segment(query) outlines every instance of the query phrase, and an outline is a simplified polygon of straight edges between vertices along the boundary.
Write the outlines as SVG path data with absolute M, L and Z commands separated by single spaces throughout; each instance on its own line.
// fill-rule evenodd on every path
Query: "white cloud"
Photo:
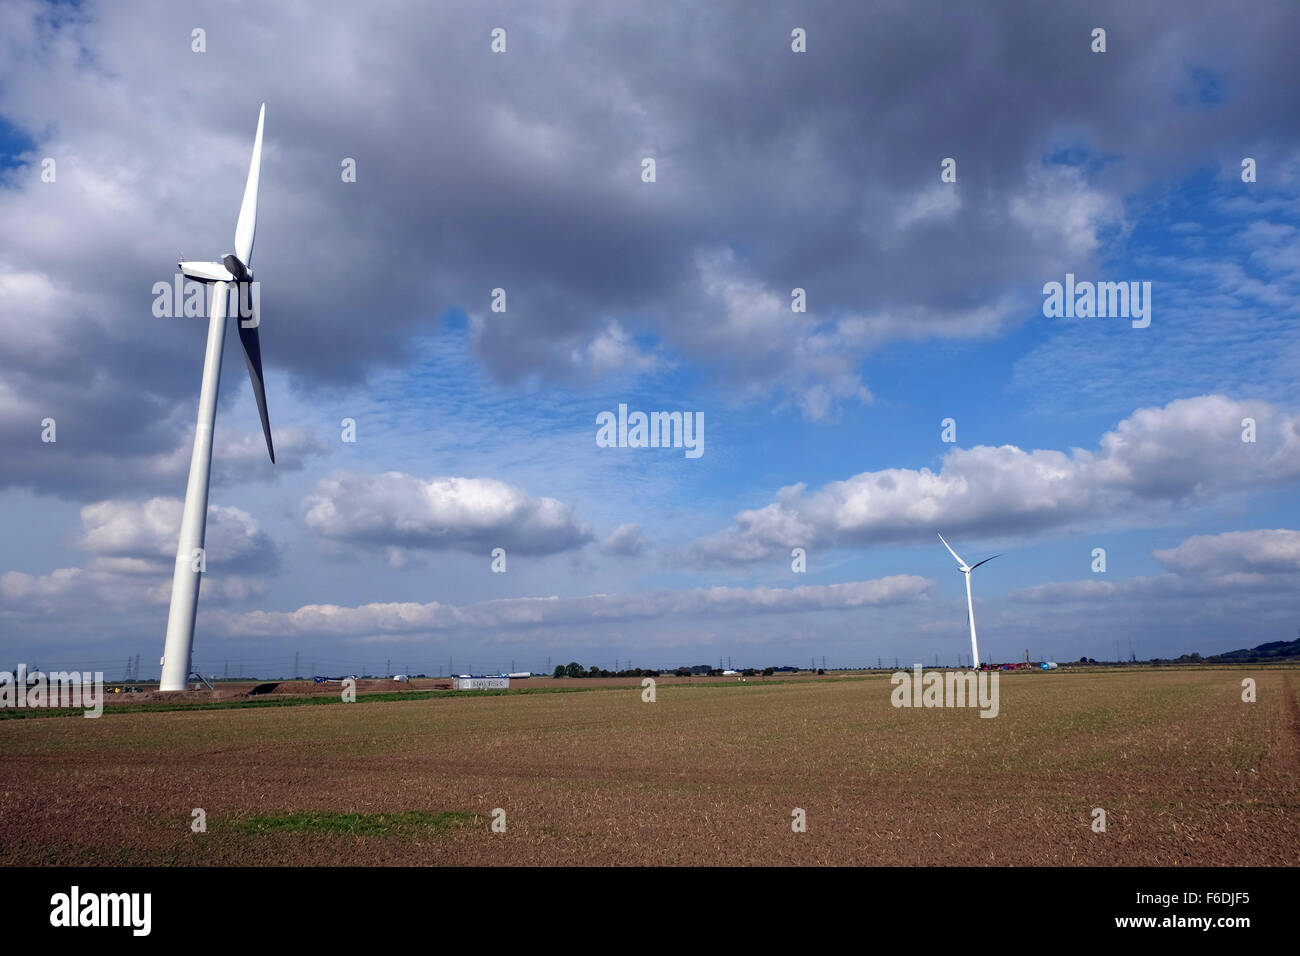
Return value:
M 627 523 L 619 526 L 601 543 L 601 548 L 605 553 L 619 556 L 634 557 L 642 554 L 648 549 L 649 544 L 643 528 L 639 524 Z
M 782 488 L 771 505 L 738 513 L 729 529 L 695 542 L 696 558 L 732 563 L 760 560 L 795 546 L 830 547 L 929 538 L 937 530 L 959 534 L 1019 534 L 1123 516 L 1153 518 L 1222 493 L 1230 493 L 1300 476 L 1300 420 L 1262 402 L 1245 402 L 1214 395 L 1174 401 L 1163 407 L 1138 410 L 1101 438 L 1098 451 L 1025 450 L 1013 445 L 950 450 L 938 472 L 925 468 L 864 472 L 809 493 L 803 484 Z M 1258 430 L 1256 443 L 1242 442 L 1242 419 L 1254 417 Z
M 143 560 L 157 566 L 165 566 L 170 578 L 171 561 L 175 558 L 183 503 L 179 499 L 158 497 L 142 502 L 111 500 L 86 506 L 81 509 L 82 533 L 78 544 L 82 549 L 107 561 L 122 559 Z M 215 567 L 229 567 L 243 570 L 271 568 L 278 562 L 278 548 L 248 512 L 235 507 L 210 505 L 208 511 L 205 548 L 208 565 Z M 128 567 L 120 563 L 95 567 Z
M 703 303 L 698 320 L 683 331 L 692 349 L 715 357 L 735 380 L 743 381 L 749 390 L 779 388 L 791 397 L 809 421 L 827 418 L 838 400 L 872 401 L 872 395 L 860 378 L 857 365 L 872 345 L 857 334 L 860 319 L 846 313 L 828 317 L 819 313 L 815 298 L 802 313 L 792 311 L 792 289 L 776 290 L 748 273 L 729 247 L 697 253 L 695 260 Z
M 1097 233 L 1102 226 L 1123 224 L 1122 205 L 1117 198 L 1089 185 L 1077 166 L 1030 166 L 1024 189 L 1011 198 L 1008 207 L 1012 219 L 1028 231 L 1031 236 L 1051 248 L 1060 250 L 1064 262 L 1089 256 L 1100 244 Z
M 11 570 L 0 576 L 0 594 L 6 610 L 55 611 L 64 617 L 108 608 L 129 613 L 141 606 L 165 605 L 169 602 L 182 506 L 178 499 L 156 498 L 141 502 L 112 499 L 83 507 L 80 512 L 82 528 L 77 545 L 92 556 L 87 566 L 62 568 L 40 575 Z M 207 571 L 202 586 L 203 601 L 220 603 L 244 600 L 265 591 L 264 577 L 277 569 L 281 550 L 250 515 L 240 508 L 209 505 L 205 546 Z
M 131 614 L 143 606 L 162 607 L 169 605 L 172 585 L 170 571 L 164 575 L 155 567 L 138 566 L 126 568 L 114 561 L 88 568 L 61 568 L 39 576 L 11 570 L 0 576 L 0 595 L 6 611 L 55 612 L 65 619 L 74 619 L 79 615 L 92 615 L 105 609 Z M 220 604 L 243 601 L 266 593 L 265 583 L 256 578 L 239 574 L 211 573 L 203 578 L 202 595 L 203 602 Z
M 463 630 L 510 630 L 560 626 L 607 625 L 636 620 L 671 621 L 676 618 L 798 613 L 879 607 L 927 600 L 934 583 L 918 576 L 898 575 L 873 580 L 782 589 L 721 587 L 628 594 L 602 594 L 571 598 L 550 597 L 505 599 L 464 606 L 429 603 L 375 603 L 352 607 L 310 604 L 292 612 L 250 612 L 225 619 L 226 632 L 238 635 L 284 634 L 366 636 L 381 634 L 419 634 Z
M 1167 568 L 1181 575 L 1225 574 L 1235 572 L 1300 573 L 1300 531 L 1285 529 L 1261 529 L 1190 537 L 1172 549 L 1155 551 L 1154 556 Z
M 657 357 L 638 348 L 618 322 L 608 322 L 582 347 L 576 347 L 570 352 L 574 367 L 587 369 L 593 376 L 598 377 L 617 372 L 632 374 L 653 370 L 658 364 Z
M 1189 537 L 1173 548 L 1152 552 L 1170 573 L 1109 581 L 1098 577 L 1064 582 L 1054 582 L 1017 590 L 1009 596 L 1015 601 L 1033 604 L 1103 600 L 1109 602 L 1137 602 L 1164 599 L 1211 601 L 1224 598 L 1253 599 L 1264 597 L 1282 597 L 1290 601 L 1300 586 L 1300 531 L 1285 529 L 1260 529 Z
M 534 497 L 510 484 L 490 478 L 438 477 L 426 480 L 396 471 L 372 476 L 340 473 L 319 482 L 304 502 L 306 526 L 323 537 L 381 547 L 458 550 L 485 554 L 494 547 L 531 555 L 551 554 L 581 547 L 593 539 L 590 529 L 576 518 L 572 507 L 549 497 Z
M 896 220 L 898 228 L 905 229 L 917 223 L 932 220 L 943 222 L 951 219 L 963 208 L 960 193 L 955 183 L 937 183 L 914 194 L 909 201 L 899 212 Z

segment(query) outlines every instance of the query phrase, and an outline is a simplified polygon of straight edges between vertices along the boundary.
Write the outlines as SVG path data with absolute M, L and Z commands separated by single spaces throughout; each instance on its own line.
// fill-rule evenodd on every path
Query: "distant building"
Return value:
M 454 689 L 462 690 L 508 689 L 510 684 L 510 677 L 480 677 L 462 676 L 454 679 Z

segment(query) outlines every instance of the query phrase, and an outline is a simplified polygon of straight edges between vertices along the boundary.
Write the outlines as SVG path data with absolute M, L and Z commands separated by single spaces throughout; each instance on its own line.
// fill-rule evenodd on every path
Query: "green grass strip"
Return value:
M 215 822 L 220 826 L 251 835 L 278 833 L 305 833 L 384 837 L 444 833 L 456 827 L 468 825 L 478 819 L 478 815 L 461 811 L 445 811 L 436 813 L 420 810 L 409 810 L 400 812 L 348 813 L 305 811 L 258 815 Z

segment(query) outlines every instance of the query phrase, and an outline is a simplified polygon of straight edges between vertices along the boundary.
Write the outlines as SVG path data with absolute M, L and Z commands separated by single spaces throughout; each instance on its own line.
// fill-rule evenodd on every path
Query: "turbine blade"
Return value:
M 250 377 L 271 462 L 275 463 L 275 458 L 266 400 L 258 328 L 259 319 L 255 306 L 250 298 L 250 309 L 252 313 L 250 327 L 245 327 L 245 322 L 241 319 L 238 323 L 239 336 Z
M 966 562 L 958 556 L 948 544 L 941 534 L 939 534 L 940 540 L 962 567 L 966 568 Z
M 1000 554 L 996 554 L 982 561 L 971 567 L 971 571 L 1001 555 Z
M 235 254 L 244 265 L 251 268 L 251 258 L 255 236 L 257 205 L 265 110 L 265 104 L 262 104 L 252 154 L 246 186 L 237 222 L 235 234 Z

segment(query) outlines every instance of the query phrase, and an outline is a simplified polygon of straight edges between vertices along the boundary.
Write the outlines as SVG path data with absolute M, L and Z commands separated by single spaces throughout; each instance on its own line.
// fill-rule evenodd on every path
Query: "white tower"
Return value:
M 239 291 L 239 333 L 272 464 L 274 457 L 263 379 L 255 295 L 246 295 L 246 286 L 254 282 L 250 266 L 256 226 L 256 217 L 265 110 L 264 103 L 260 112 L 247 181 L 235 231 L 235 252 L 218 261 L 183 261 L 178 265 L 186 277 L 211 284 L 211 307 L 195 437 L 178 544 L 162 666 L 160 691 L 185 691 L 190 674 L 194 630 L 201 577 L 207 563 L 204 548 L 214 426 L 230 293 Z

